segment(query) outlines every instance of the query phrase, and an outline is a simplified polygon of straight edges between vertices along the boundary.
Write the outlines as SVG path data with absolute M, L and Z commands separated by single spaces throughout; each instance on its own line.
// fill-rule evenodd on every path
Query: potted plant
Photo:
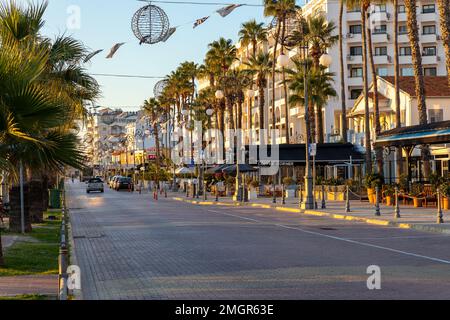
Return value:
M 249 189 L 249 198 L 250 200 L 255 199 L 257 199 L 258 193 L 257 189 L 258 191 L 259 185 L 260 185 L 258 181 L 254 180 L 253 180 L 248 183 Z
M 227 194 L 227 196 L 233 196 L 233 186 L 235 185 L 236 179 L 234 177 L 230 176 L 226 178 Z
M 366 174 L 364 181 L 365 186 L 367 190 L 367 193 L 369 200 L 370 203 L 375 204 L 376 200 L 376 192 L 375 188 L 378 186 L 380 189 L 384 181 L 384 178 L 379 174 L 376 173 Z
M 450 196 L 450 184 L 448 181 L 444 181 L 441 185 L 440 187 L 440 191 L 442 195 L 442 209 L 447 210 L 449 210 L 450 208 L 450 200 L 449 202 Z
M 393 206 L 395 203 L 394 197 L 395 195 L 395 187 L 392 185 L 386 185 L 384 190 L 384 194 L 386 201 L 386 205 L 389 206 Z
M 413 183 L 415 184 L 412 184 L 410 195 L 411 196 L 413 197 L 413 201 L 414 207 L 422 207 L 423 199 L 422 200 L 423 192 L 423 187 L 422 185 L 418 183 Z

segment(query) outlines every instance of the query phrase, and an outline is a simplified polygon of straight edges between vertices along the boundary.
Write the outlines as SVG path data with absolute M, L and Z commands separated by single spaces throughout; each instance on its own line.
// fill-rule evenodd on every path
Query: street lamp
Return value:
M 215 92 L 215 96 L 217 100 L 218 99 L 220 100 L 224 98 L 224 92 L 222 90 L 218 90 Z
M 288 66 L 290 62 L 290 57 L 285 54 L 280 54 L 277 59 L 277 65 L 282 68 L 284 68 Z

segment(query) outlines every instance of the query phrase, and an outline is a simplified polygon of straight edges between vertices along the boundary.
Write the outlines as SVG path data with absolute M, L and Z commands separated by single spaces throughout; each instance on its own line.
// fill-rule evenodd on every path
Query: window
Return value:
M 409 67 L 405 67 L 407 68 L 401 68 L 401 76 L 413 76 L 414 74 L 413 68 Z
M 351 25 L 349 28 L 349 33 L 354 34 L 361 34 L 361 25 Z
M 423 56 L 436 56 L 436 48 L 435 46 L 432 46 L 428 47 L 423 47 Z
M 386 33 L 387 29 L 386 25 L 377 25 L 379 26 L 375 26 L 373 30 L 373 34 L 382 34 Z
M 373 12 L 386 12 L 386 5 L 384 4 L 376 4 L 378 5 L 374 5 L 374 9 Z
M 398 13 L 405 13 L 406 12 L 405 7 L 405 5 L 398 5 Z
M 434 13 L 435 11 L 435 4 L 426 4 L 428 5 L 423 5 L 422 8 L 422 12 L 423 14 L 430 13 Z
M 375 56 L 386 56 L 387 54 L 387 47 L 375 47 Z
M 362 67 L 355 67 L 357 68 L 352 68 L 351 71 L 351 78 L 358 78 L 363 76 L 363 71 Z
M 431 123 L 443 121 L 443 110 L 441 109 L 430 109 L 428 111 L 430 122 Z
M 385 67 L 379 67 L 378 69 L 377 67 L 377 72 L 378 76 L 388 76 L 388 69 Z
M 362 56 L 362 47 L 360 46 L 356 46 L 358 47 L 350 47 L 350 55 L 353 56 Z
M 424 70 L 424 76 L 435 76 L 437 75 L 437 71 L 436 67 L 430 67 L 422 69 Z
M 436 26 L 434 25 L 429 25 L 427 26 L 423 26 L 423 33 L 424 35 L 429 34 L 436 34 Z
M 350 92 L 350 98 L 353 100 L 357 99 L 361 94 L 362 93 L 362 89 L 352 89 Z
M 349 8 L 348 7 L 347 12 L 361 12 L 361 8 L 358 6 L 353 7 L 355 8 Z
M 399 55 L 402 56 L 411 56 L 411 47 L 400 47 L 399 50 Z
M 406 25 L 403 25 L 399 26 L 399 28 L 398 33 L 401 34 L 407 34 L 408 30 L 407 31 L 407 27 Z

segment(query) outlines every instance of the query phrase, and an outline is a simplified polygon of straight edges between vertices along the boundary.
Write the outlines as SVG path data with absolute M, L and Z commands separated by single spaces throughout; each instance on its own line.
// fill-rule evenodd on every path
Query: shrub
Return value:
M 294 184 L 294 179 L 293 181 L 292 177 L 284 177 L 283 179 L 283 183 L 285 186 L 289 186 Z
M 364 179 L 364 184 L 366 188 L 373 188 L 377 187 L 377 186 L 381 188 L 382 184 L 383 186 L 384 179 L 382 175 L 375 173 L 370 173 L 372 174 L 367 174 Z

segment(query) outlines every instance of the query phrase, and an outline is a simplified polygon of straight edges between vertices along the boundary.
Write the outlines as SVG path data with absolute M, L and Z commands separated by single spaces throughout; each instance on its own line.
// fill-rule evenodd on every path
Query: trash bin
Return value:
M 60 190 L 58 189 L 50 189 L 49 192 L 49 207 L 53 209 L 60 209 L 61 207 L 61 203 Z

